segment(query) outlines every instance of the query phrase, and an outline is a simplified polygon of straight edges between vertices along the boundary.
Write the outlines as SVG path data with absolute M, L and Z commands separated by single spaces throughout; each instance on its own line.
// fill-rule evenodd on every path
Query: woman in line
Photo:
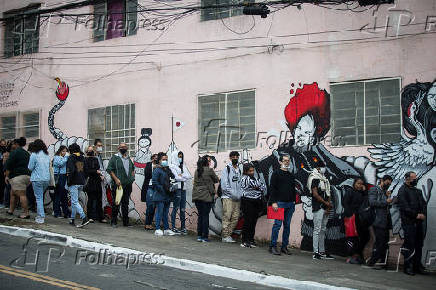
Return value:
M 192 195 L 192 199 L 196 206 L 198 212 L 197 235 L 197 242 L 209 242 L 208 236 L 209 228 L 209 215 L 216 192 L 215 190 L 215 186 L 219 181 L 219 179 L 215 173 L 212 168 L 209 167 L 209 159 L 206 155 L 198 159 L 197 166 L 194 177 Z
M 254 174 L 255 172 L 254 167 L 251 163 L 247 163 L 243 165 L 243 176 L 241 180 L 241 189 L 242 193 L 241 202 L 241 207 L 244 219 L 242 234 L 242 240 L 241 247 L 250 248 L 256 247 L 255 240 L 254 242 L 255 229 L 259 214 L 262 210 L 263 203 L 262 200 L 266 188 L 265 184 L 262 183 L 260 179 L 255 177 Z
M 68 203 L 67 190 L 65 189 L 66 181 L 66 166 L 68 158 L 67 151 L 67 146 L 61 145 L 57 151 L 53 159 L 53 167 L 55 179 L 55 188 L 54 211 L 54 215 L 57 219 L 63 215 L 64 218 L 68 218 L 69 214 Z M 62 208 L 62 214 L 60 213 Z
M 30 180 L 32 184 L 33 189 L 36 200 L 37 210 L 37 216 L 34 221 L 37 223 L 44 223 L 45 216 L 43 198 L 45 190 L 48 188 L 50 179 L 50 157 L 49 157 L 46 144 L 40 139 L 38 139 L 33 142 L 32 149 L 32 153 L 29 160 L 28 168 L 31 172 L 31 176 Z
M 87 212 L 90 222 L 94 222 L 94 220 L 97 220 L 102 223 L 108 222 L 104 218 L 102 208 L 102 191 L 101 182 L 104 178 L 100 169 L 100 165 L 98 160 L 95 154 L 94 146 L 89 146 L 86 152 L 85 165 L 85 169 L 86 183 L 83 190 L 88 194 L 87 208 Z

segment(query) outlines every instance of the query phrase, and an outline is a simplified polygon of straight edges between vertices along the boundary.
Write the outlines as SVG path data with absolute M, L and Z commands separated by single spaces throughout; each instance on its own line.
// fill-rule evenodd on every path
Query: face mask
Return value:
M 94 152 L 92 151 L 86 153 L 88 154 L 86 155 L 90 156 L 94 156 Z
M 382 188 L 384 189 L 382 190 L 388 190 L 390 186 L 389 184 L 384 184 Z
M 102 152 L 103 150 L 103 148 L 101 147 L 97 147 L 96 151 L 97 149 L 97 152 Z
M 281 168 L 285 169 L 289 169 L 290 167 L 290 165 L 282 164 L 281 163 Z
M 169 161 L 165 160 L 161 162 L 161 164 L 163 167 L 167 167 L 168 166 L 168 162 Z
M 184 161 L 183 160 L 182 158 L 178 158 L 179 165 L 180 164 Z
M 410 184 L 411 186 L 416 187 L 418 182 L 416 179 L 410 182 Z
M 127 153 L 127 149 L 123 148 L 122 148 L 118 150 L 120 151 L 119 152 L 123 155 Z
M 237 165 L 238 163 L 238 159 L 232 159 L 231 161 L 233 165 Z

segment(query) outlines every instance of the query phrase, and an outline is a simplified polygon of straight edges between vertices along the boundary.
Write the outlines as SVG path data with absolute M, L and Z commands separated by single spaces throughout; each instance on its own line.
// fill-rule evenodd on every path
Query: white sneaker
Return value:
M 222 237 L 222 242 L 229 243 L 234 243 L 237 241 L 233 240 L 233 239 L 230 235 L 229 237 L 223 238 Z
M 165 230 L 163 233 L 163 235 L 168 236 L 172 236 L 177 234 L 171 230 Z
M 159 230 L 155 230 L 155 235 L 158 236 L 163 236 L 164 234 L 164 232 L 162 230 L 158 229 Z
M 36 218 L 35 216 L 35 222 L 39 224 L 43 224 L 44 222 L 44 218 L 42 217 L 37 216 Z

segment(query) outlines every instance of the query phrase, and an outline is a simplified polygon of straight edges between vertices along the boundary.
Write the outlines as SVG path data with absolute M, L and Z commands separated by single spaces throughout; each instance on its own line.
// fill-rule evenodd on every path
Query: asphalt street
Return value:
M 35 239 L 29 239 L 0 234 L 0 289 L 56 289 L 60 288 L 81 289 L 180 289 L 273 289 L 255 284 L 193 272 L 176 269 L 159 265 L 160 261 L 158 256 L 138 257 L 130 257 L 130 265 L 126 266 L 126 257 L 115 257 L 103 252 L 99 254 L 75 248 L 66 247 Z

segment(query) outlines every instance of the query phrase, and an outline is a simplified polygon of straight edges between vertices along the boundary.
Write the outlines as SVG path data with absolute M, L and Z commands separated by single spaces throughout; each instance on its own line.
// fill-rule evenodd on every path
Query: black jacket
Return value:
M 85 191 L 89 194 L 90 193 L 100 192 L 101 190 L 101 180 L 100 176 L 97 172 L 97 170 L 100 170 L 100 165 L 98 160 L 97 157 L 86 157 L 85 160 L 85 175 L 87 179 L 87 184 L 85 189 L 83 190 Z
M 369 191 L 369 205 L 375 209 L 375 216 L 376 214 L 375 220 L 373 224 L 374 227 L 383 228 L 388 228 L 389 224 L 388 220 L 389 206 L 387 199 L 386 192 L 379 186 L 373 186 Z
M 152 178 L 152 162 L 147 162 L 145 167 L 144 170 L 144 181 L 141 190 L 141 200 L 142 202 L 146 202 L 146 198 L 148 189 L 149 187 L 149 183 Z
M 293 174 L 288 171 L 285 171 L 280 169 L 275 171 L 274 171 L 271 177 L 270 184 L 271 195 L 270 196 L 270 203 L 281 202 L 295 202 L 296 198 L 295 182 L 295 178 Z
M 354 214 L 358 217 L 359 210 L 363 202 L 366 197 L 367 194 L 364 190 L 363 192 L 355 190 L 354 188 L 348 188 L 348 189 L 345 194 L 343 201 L 344 213 L 346 217 L 350 217 Z
M 399 190 L 398 195 L 398 205 L 400 210 L 401 222 L 402 224 L 407 225 L 413 224 L 419 222 L 423 221 L 415 219 L 419 213 L 426 215 L 427 210 L 426 209 L 426 204 L 423 198 L 422 191 L 414 187 L 410 187 L 405 184 L 403 184 Z
M 67 171 L 67 184 L 68 186 L 77 185 L 84 185 L 86 180 L 85 175 L 84 167 L 85 159 L 82 153 L 80 156 L 76 156 L 75 154 L 71 154 L 68 159 L 66 167 Z

